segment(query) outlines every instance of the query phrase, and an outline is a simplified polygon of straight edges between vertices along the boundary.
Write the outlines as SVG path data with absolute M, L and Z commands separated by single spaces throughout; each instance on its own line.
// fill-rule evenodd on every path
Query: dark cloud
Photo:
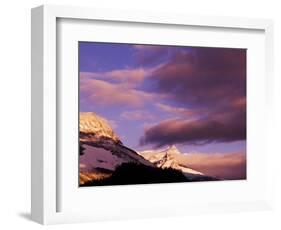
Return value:
M 134 46 L 136 53 L 135 51 L 135 55 L 138 65 L 145 66 L 145 67 L 150 66 L 154 66 L 168 61 L 171 56 L 176 53 L 180 50 L 184 50 L 189 48 L 178 47 L 176 46 L 171 46 L 151 45 L 136 45 Z
M 174 54 L 170 61 L 156 70 L 153 75 L 153 80 L 156 82 L 154 90 L 158 91 L 171 93 L 179 102 L 192 104 L 198 106 L 202 106 L 208 104 L 216 104 L 234 99 L 246 95 L 246 50 L 240 49 L 210 48 L 194 48 L 189 52 L 178 52 Z
M 198 108 L 205 112 L 190 120 L 190 116 L 167 120 L 159 123 L 147 129 L 140 141 L 142 145 L 147 144 L 153 144 L 157 146 L 162 146 L 168 144 L 184 143 L 193 144 L 202 144 L 214 142 L 230 142 L 246 139 L 246 50 L 240 49 L 210 48 L 194 48 L 187 52 L 178 52 L 174 54 L 170 61 L 160 67 L 152 74 L 154 91 L 168 94 L 173 102 L 187 108 L 192 108 L 198 111 Z
M 229 142 L 242 140 L 246 140 L 246 113 L 245 109 L 239 109 L 235 111 L 234 109 L 229 109 L 229 112 L 225 107 L 225 111 L 219 111 L 215 113 L 210 114 L 204 118 L 200 119 L 189 120 L 184 118 L 178 119 L 174 119 L 163 121 L 157 124 L 146 129 L 143 137 L 141 138 L 140 143 L 142 145 L 149 144 L 153 144 L 158 147 L 174 144 L 183 144 L 181 143 L 198 145 L 215 142 Z
M 138 63 L 142 65 L 143 66 L 151 66 L 155 65 L 164 60 L 166 55 L 168 51 L 166 49 L 162 49 L 154 48 L 153 49 L 147 50 L 142 50 L 137 53 L 137 57 Z
M 214 142 L 229 142 L 241 140 L 246 140 L 246 126 L 235 123 L 222 123 L 218 121 L 214 120 L 200 120 L 188 121 L 179 119 L 177 120 L 170 120 L 162 122 L 152 127 L 145 131 L 145 136 L 141 140 L 141 145 L 148 144 L 154 144 L 158 147 L 179 143 L 195 144 L 197 145 L 209 143 Z

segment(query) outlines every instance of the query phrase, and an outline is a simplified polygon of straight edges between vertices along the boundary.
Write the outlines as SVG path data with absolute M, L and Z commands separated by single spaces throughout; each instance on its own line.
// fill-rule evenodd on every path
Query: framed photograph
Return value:
M 148 12 L 107 11 L 88 8 L 53 6 L 41 6 L 32 10 L 32 220 L 46 224 L 114 219 L 180 215 L 199 213 L 256 210 L 271 208 L 272 178 L 270 167 L 271 155 L 269 142 L 271 133 L 273 66 L 273 24 L 271 20 L 261 19 L 160 14 Z

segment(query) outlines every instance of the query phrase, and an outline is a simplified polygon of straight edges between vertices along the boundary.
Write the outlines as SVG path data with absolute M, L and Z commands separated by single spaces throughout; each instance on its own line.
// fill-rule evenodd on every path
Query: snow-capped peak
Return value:
M 98 138 L 101 137 L 109 138 L 115 141 L 120 141 L 119 137 L 115 134 L 108 121 L 105 119 L 97 115 L 96 113 L 92 112 L 81 112 L 80 115 L 80 122 L 79 124 L 81 133 L 93 135 Z
M 171 168 L 176 169 L 181 171 L 186 175 L 190 177 L 190 176 L 195 175 L 205 175 L 202 173 L 187 167 L 181 165 L 178 158 L 181 153 L 176 147 L 177 146 L 173 145 L 163 150 L 153 150 L 141 152 L 139 154 L 141 155 L 152 163 L 158 167 L 163 168 Z
M 167 154 L 172 155 L 181 154 L 181 153 L 177 148 L 175 145 L 173 145 L 169 147 L 168 148 L 166 151 Z

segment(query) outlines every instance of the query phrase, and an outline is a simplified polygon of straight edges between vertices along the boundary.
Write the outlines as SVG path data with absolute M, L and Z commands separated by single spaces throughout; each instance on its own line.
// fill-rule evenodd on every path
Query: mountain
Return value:
M 110 126 L 108 121 L 94 113 L 90 113 L 80 113 L 80 146 L 82 146 L 82 153 L 80 152 L 80 184 L 84 184 L 84 183 L 93 179 L 98 179 L 110 176 L 115 169 L 120 165 L 124 163 L 133 163 L 145 165 L 151 167 L 156 167 L 152 163 L 145 159 L 141 156 L 135 151 L 127 147 L 122 143 L 120 139 Z
M 85 136 L 85 140 L 89 140 L 90 136 L 93 140 L 94 138 L 98 139 L 102 138 L 107 139 L 107 138 L 112 140 L 116 142 L 120 142 L 120 141 L 119 137 L 115 134 L 108 121 L 105 119 L 99 116 L 93 112 L 81 112 L 80 115 L 80 120 L 79 124 L 80 132 L 80 139 L 84 140 L 83 139 Z
M 167 149 L 159 151 L 146 151 L 138 153 L 124 145 L 121 140 L 111 127 L 110 122 L 93 112 L 80 112 L 80 130 L 79 134 L 80 142 L 79 170 L 80 174 L 80 186 L 112 185 L 123 184 L 139 184 L 160 183 L 183 182 L 192 181 L 213 180 L 213 179 L 199 172 L 181 165 L 177 157 L 181 155 L 180 151 L 173 145 Z
M 163 168 L 172 168 L 181 171 L 186 177 L 191 178 L 202 177 L 206 176 L 204 174 L 200 172 L 187 167 L 183 165 L 182 166 L 179 160 L 178 160 L 181 153 L 176 147 L 174 144 L 166 149 L 162 150 L 153 150 L 140 152 L 139 154 L 152 163 L 158 167 Z

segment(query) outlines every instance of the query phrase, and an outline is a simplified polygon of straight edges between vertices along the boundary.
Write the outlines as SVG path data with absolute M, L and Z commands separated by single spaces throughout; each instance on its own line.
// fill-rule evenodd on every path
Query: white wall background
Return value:
M 62 4 L 133 10 L 141 10 L 176 13 L 256 17 L 271 18 L 275 20 L 275 109 L 275 120 L 276 124 L 273 156 L 275 164 L 276 179 L 275 192 L 275 210 L 268 212 L 242 213 L 227 215 L 212 215 L 192 216 L 173 218 L 106 222 L 83 224 L 52 226 L 46 227 L 54 229 L 75 229 L 79 228 L 92 229 L 150 229 L 154 228 L 169 229 L 173 228 L 194 229 L 242 229 L 281 229 L 281 182 L 280 178 L 281 172 L 279 164 L 281 163 L 280 133 L 281 127 L 279 118 L 281 118 L 281 80 L 279 76 L 281 72 L 280 62 L 281 58 L 281 18 L 279 1 L 269 0 L 252 1 L 248 0 L 196 0 L 192 1 L 184 0 L 141 0 L 137 1 L 127 0 L 51 0 L 47 1 L 25 0 L 10 0 L 1 2 L 0 15 L 1 19 L 0 66 L 1 73 L 0 96 L 1 107 L 0 118 L 1 135 L 0 140 L 1 147 L 0 170 L 1 179 L 0 200 L 0 223 L 1 229 L 37 229 L 42 226 L 29 221 L 30 197 L 30 8 L 43 4 Z

